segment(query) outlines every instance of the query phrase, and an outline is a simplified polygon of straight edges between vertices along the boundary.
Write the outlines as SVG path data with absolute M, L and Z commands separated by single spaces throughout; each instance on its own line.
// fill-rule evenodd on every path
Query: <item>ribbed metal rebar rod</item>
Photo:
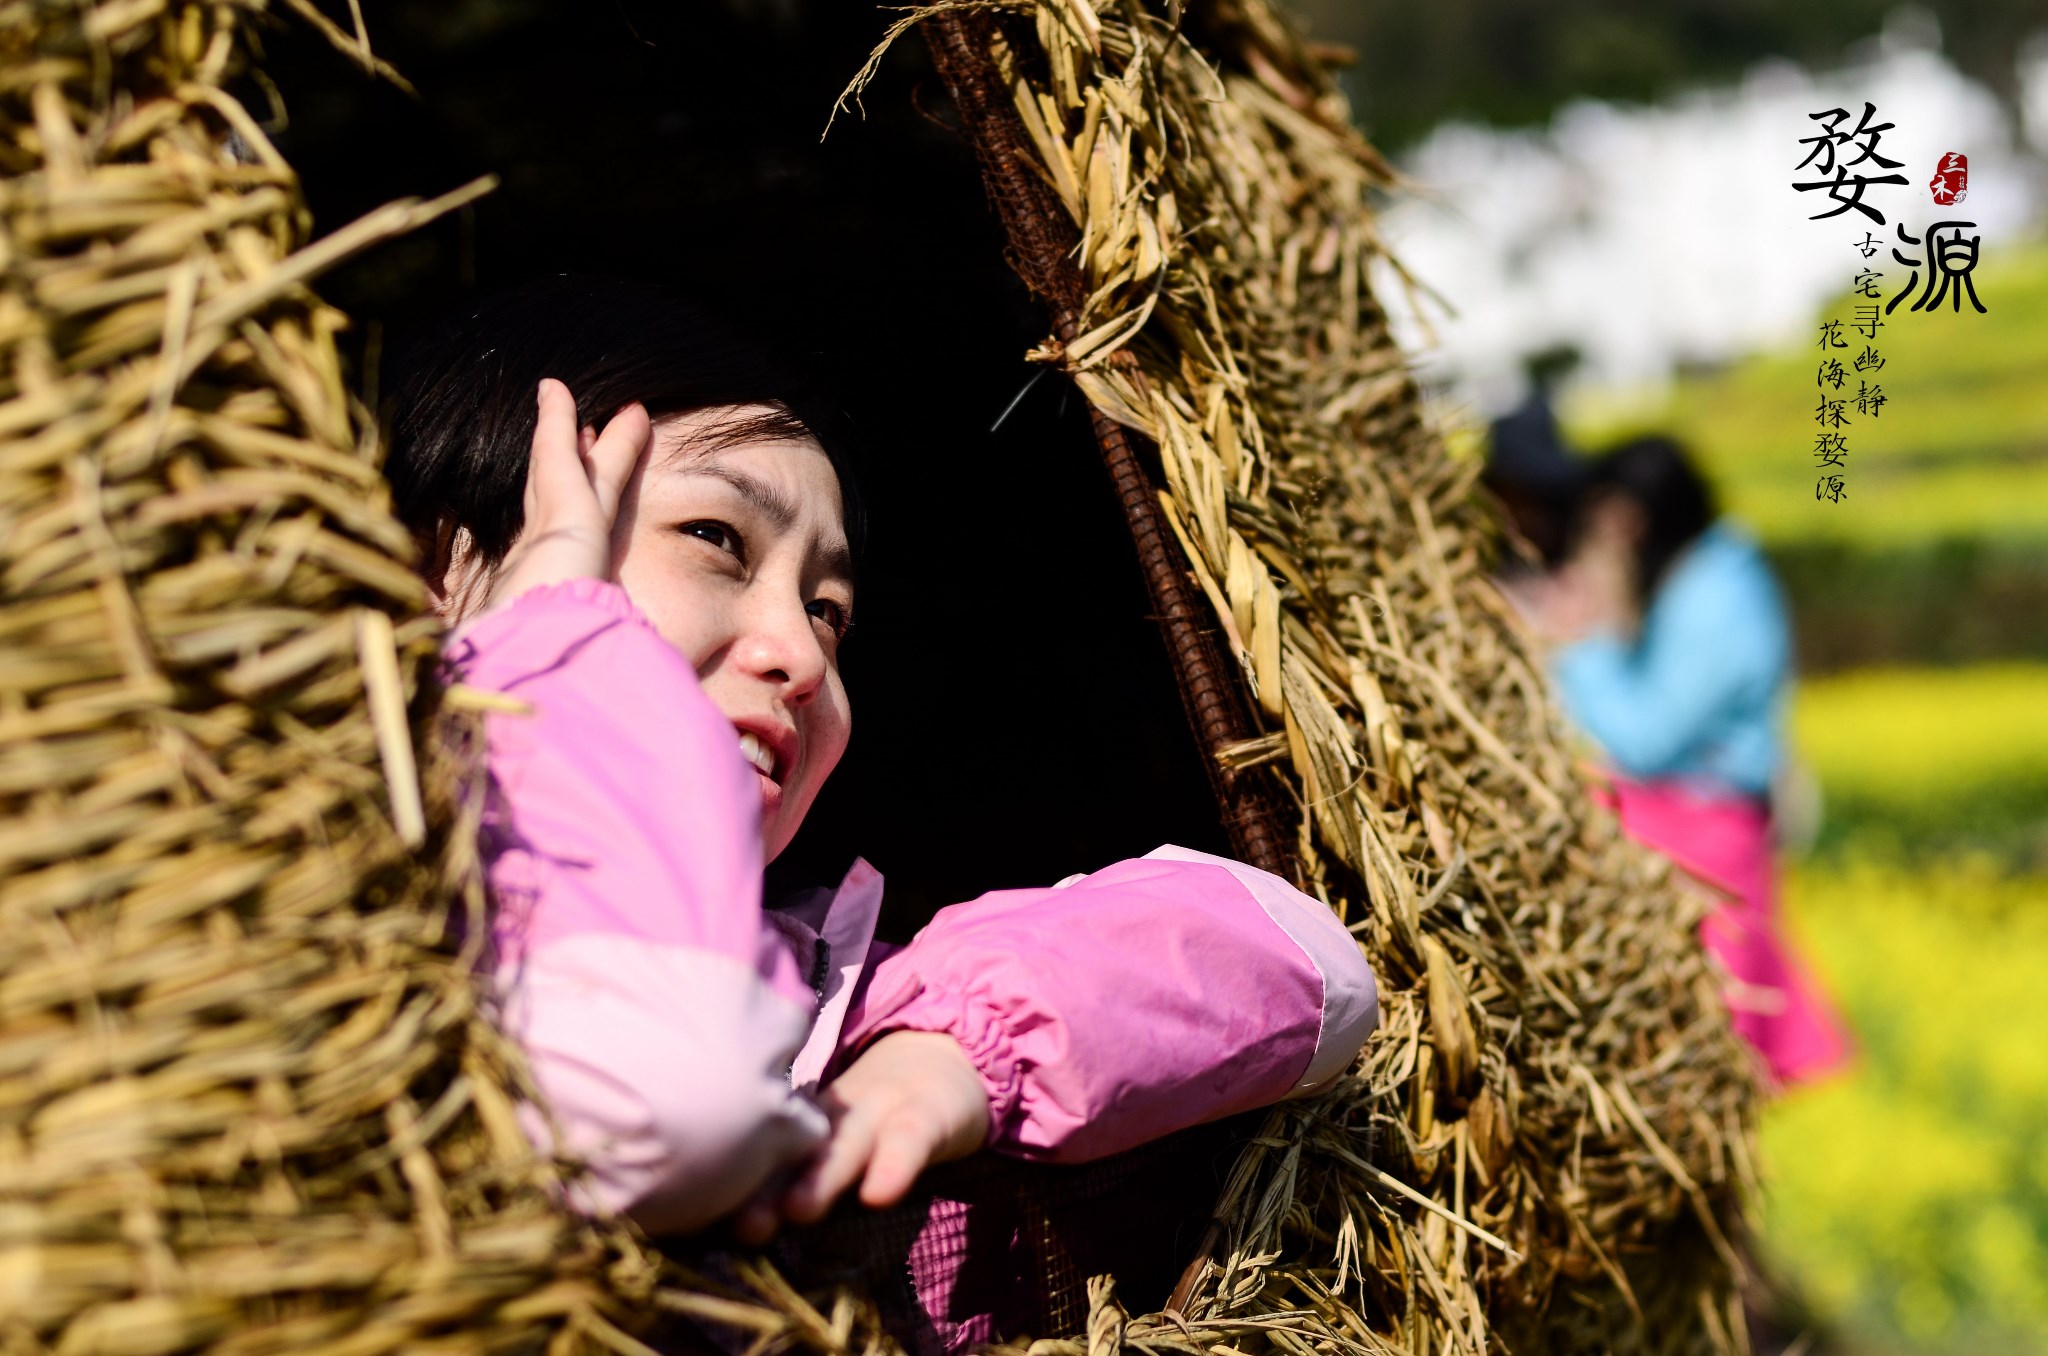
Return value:
M 1222 818 L 1239 856 L 1251 865 L 1294 880 L 1295 852 L 1257 775 L 1230 775 L 1217 759 L 1219 749 L 1253 734 L 1241 680 L 1218 651 L 1214 621 L 1158 503 L 1158 490 L 1128 431 L 1100 411 L 1091 409 L 1094 435 L 1125 517 Z M 994 19 L 981 14 L 943 14 L 921 25 L 937 70 L 947 86 L 981 166 L 986 187 L 1007 232 L 1012 266 L 1047 306 L 1055 333 L 1064 345 L 1078 337 L 1087 284 L 1073 258 L 1078 235 L 1063 206 L 1033 167 L 1034 150 L 993 63 Z

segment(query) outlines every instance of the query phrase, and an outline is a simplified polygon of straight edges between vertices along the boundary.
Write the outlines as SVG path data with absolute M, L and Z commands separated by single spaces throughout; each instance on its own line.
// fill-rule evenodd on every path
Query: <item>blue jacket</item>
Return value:
M 1709 528 L 1674 561 L 1650 603 L 1639 637 L 1632 646 L 1614 635 L 1596 635 L 1563 648 L 1554 662 L 1566 713 L 1597 742 L 1620 771 L 1636 779 L 1682 779 L 1759 796 L 1767 794 L 1779 762 L 1783 711 L 1791 659 L 1789 628 L 1781 594 L 1759 547 L 1739 530 L 1719 524 Z

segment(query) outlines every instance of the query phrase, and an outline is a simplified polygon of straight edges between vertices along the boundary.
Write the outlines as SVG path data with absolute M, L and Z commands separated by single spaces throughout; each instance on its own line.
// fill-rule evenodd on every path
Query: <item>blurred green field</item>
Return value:
M 2001 875 L 1981 865 L 1941 863 L 1913 871 L 1869 863 L 1823 870 L 1796 869 L 1787 876 L 1787 907 L 1794 933 L 1851 1019 L 1862 1053 L 1850 1073 L 1780 1099 L 1766 1114 L 1764 1145 L 1769 1182 L 1764 1211 L 1767 1250 L 1838 1344 L 1854 1352 L 2023 1353 L 2048 1351 L 2048 877 Z
M 1794 1092 L 1767 1109 L 1764 1142 L 1771 1176 L 1764 1209 L 1766 1250 L 1840 1348 L 1857 1353 L 2048 1353 L 2048 874 L 2035 854 L 2048 828 L 2048 664 L 1861 671 L 1801 684 L 1792 715 L 1793 744 L 1821 784 L 1827 819 L 1817 849 L 1787 872 L 1785 898 L 1790 929 L 1848 1015 L 1861 1050 L 1853 1069 L 1823 1085 Z
M 1808 681 L 1798 691 L 1791 718 L 1793 746 L 1822 787 L 1823 818 L 1816 856 L 1923 860 L 1980 856 L 2008 868 L 2048 873 L 2048 664 L 2002 664 L 1953 669 L 1869 669 Z
M 1978 291 L 1989 311 L 1894 312 L 1876 336 L 1886 366 L 1870 375 L 1888 398 L 1877 417 L 1851 416 L 1847 495 L 1841 503 L 1816 502 L 1812 448 L 1820 353 L 1815 340 L 1677 384 L 1672 391 L 1650 395 L 1585 394 L 1567 403 L 1567 422 L 1580 445 L 1598 447 L 1628 434 L 1655 429 L 1673 431 L 1695 448 L 1731 511 L 1751 525 L 1769 545 L 1838 542 L 1885 549 L 1963 536 L 2048 541 L 2048 246 L 2037 243 L 1989 255 L 1977 273 Z M 1823 315 L 1849 320 L 1851 306 L 1845 297 L 1823 309 Z M 1846 392 L 1855 393 L 1858 375 L 1851 371 Z M 1860 351 L 1859 347 L 1833 352 L 1844 359 Z

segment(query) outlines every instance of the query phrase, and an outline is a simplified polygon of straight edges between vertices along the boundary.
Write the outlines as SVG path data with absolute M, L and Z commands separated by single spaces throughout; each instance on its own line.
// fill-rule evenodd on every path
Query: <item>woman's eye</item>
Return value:
M 851 623 L 851 615 L 849 609 L 834 600 L 821 598 L 812 601 L 806 605 L 806 612 L 814 618 L 825 623 L 835 637 L 843 637 Z
M 737 532 L 729 526 L 721 522 L 706 520 L 682 524 L 678 530 L 685 535 L 694 537 L 736 557 L 742 557 L 744 553 L 743 543 Z

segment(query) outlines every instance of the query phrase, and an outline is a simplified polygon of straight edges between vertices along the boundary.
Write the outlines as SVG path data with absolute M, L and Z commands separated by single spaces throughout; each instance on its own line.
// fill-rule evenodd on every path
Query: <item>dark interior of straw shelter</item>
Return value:
M 844 670 L 855 714 L 854 743 L 777 873 L 786 886 L 832 881 L 858 853 L 890 880 L 883 935 L 907 936 L 936 908 L 995 888 L 1046 883 L 1169 843 L 1228 852 L 1122 520 L 1077 395 L 1022 359 L 1047 334 L 1045 315 L 1011 272 L 972 158 L 915 34 L 893 48 L 865 109 L 842 114 L 821 142 L 835 100 L 884 28 L 868 6 L 783 0 L 721 5 L 617 0 L 458 0 L 438 5 L 366 4 L 375 49 L 415 85 L 417 96 L 370 77 L 300 26 L 270 38 L 269 75 L 291 98 L 282 108 L 260 87 L 245 92 L 300 172 L 320 229 L 330 230 L 396 196 L 437 194 L 488 172 L 502 184 L 474 207 L 352 263 L 322 286 L 357 322 L 344 345 L 388 389 L 408 336 L 475 293 L 563 270 L 666 282 L 753 328 L 827 377 L 856 429 L 870 528 Z

